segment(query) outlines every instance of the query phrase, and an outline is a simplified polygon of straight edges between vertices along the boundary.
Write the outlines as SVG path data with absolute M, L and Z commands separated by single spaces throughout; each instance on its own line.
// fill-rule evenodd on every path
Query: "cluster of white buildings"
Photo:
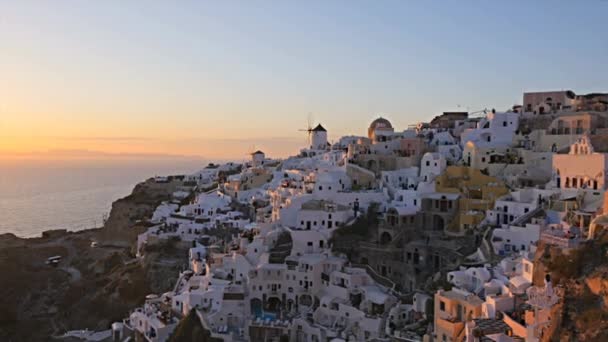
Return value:
M 159 205 L 151 220 L 153 226 L 138 238 L 139 255 L 145 259 L 145 246 L 173 236 L 190 244 L 187 269 L 179 274 L 173 291 L 146 297 L 146 303 L 113 329 L 118 339 L 137 334 L 149 341 L 167 341 L 180 319 L 193 310 L 210 336 L 228 341 L 421 341 L 474 341 L 482 336 L 494 341 L 539 340 L 549 324 L 548 314 L 559 299 L 559 291 L 553 288 L 550 278 L 534 276 L 534 254 L 541 241 L 570 250 L 604 227 L 603 204 L 607 180 L 608 141 L 603 134 L 608 117 L 601 93 L 594 101 L 565 92 L 525 93 L 524 104 L 504 112 L 488 111 L 481 117 L 469 117 L 467 113 L 448 113 L 400 132 L 384 117 L 373 121 L 365 136 L 345 136 L 330 144 L 327 131 L 321 124 L 309 130 L 309 143 L 298 155 L 282 160 L 269 159 L 261 150 L 251 154 L 251 160 L 242 164 L 213 165 L 184 179 L 196 190 L 173 194 L 175 200 Z M 348 260 L 345 254 L 332 251 L 336 231 L 359 221 L 373 206 L 380 221 L 376 240 L 365 245 L 372 255 L 391 255 L 386 258 Z M 440 277 L 452 286 L 450 290 L 427 291 L 424 280 Z M 231 239 L 217 237 L 216 230 L 231 231 Z

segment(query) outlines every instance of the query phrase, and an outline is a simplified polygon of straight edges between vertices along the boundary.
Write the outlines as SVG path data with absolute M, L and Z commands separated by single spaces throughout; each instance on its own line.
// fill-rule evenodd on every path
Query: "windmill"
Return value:
M 310 112 L 307 117 L 307 129 L 300 129 L 297 131 L 306 132 L 307 132 L 307 145 L 310 146 L 312 145 L 312 134 L 313 130 L 312 125 L 312 115 Z
M 248 151 L 246 155 L 246 159 L 245 159 L 244 163 L 246 163 L 250 161 L 252 161 L 253 155 L 256 151 L 256 147 L 255 144 L 251 144 L 248 149 Z

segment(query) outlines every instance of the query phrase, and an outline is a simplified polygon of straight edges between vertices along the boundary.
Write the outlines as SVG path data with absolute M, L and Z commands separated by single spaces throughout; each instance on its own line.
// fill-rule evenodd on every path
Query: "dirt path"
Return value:
M 69 266 L 65 266 L 67 267 L 61 267 L 60 269 L 69 273 L 71 277 L 70 281 L 72 282 L 76 282 L 80 281 L 81 277 L 81 272 L 77 269 L 73 267 Z

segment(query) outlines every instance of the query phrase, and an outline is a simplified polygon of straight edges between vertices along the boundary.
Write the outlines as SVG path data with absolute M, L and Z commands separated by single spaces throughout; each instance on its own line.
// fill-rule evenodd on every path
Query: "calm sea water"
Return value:
M 161 175 L 188 174 L 201 169 L 205 164 L 200 161 L 180 160 L 172 161 L 134 161 L 47 163 L 49 162 L 21 162 L 8 165 L 0 165 L 0 234 L 10 232 L 21 237 L 30 237 L 39 236 L 44 230 L 64 228 L 70 230 L 78 230 L 101 226 L 104 215 L 109 214 L 112 202 L 117 199 L 128 195 L 136 184 L 150 177 Z

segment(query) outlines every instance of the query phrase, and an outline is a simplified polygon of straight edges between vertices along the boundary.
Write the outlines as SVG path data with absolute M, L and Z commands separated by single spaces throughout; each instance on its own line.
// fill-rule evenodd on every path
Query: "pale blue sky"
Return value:
M 23 142 L 47 141 L 48 137 L 100 137 L 100 142 L 79 148 L 124 152 L 178 153 L 210 156 L 217 153 L 225 138 L 231 141 L 225 157 L 246 153 L 252 144 L 283 155 L 305 141 L 297 129 L 306 126 L 307 112 L 327 127 L 332 138 L 345 134 L 364 134 L 368 123 L 379 113 L 389 118 L 399 130 L 446 110 L 491 108 L 504 109 L 521 101 L 522 91 L 570 89 L 578 93 L 608 90 L 608 1 L 239 1 L 0 1 L 0 129 L 10 133 L 14 143 L 1 146 L 6 151 L 40 150 Z M 141 144 L 109 144 L 107 138 L 141 138 Z M 53 148 L 67 147 L 55 141 Z

